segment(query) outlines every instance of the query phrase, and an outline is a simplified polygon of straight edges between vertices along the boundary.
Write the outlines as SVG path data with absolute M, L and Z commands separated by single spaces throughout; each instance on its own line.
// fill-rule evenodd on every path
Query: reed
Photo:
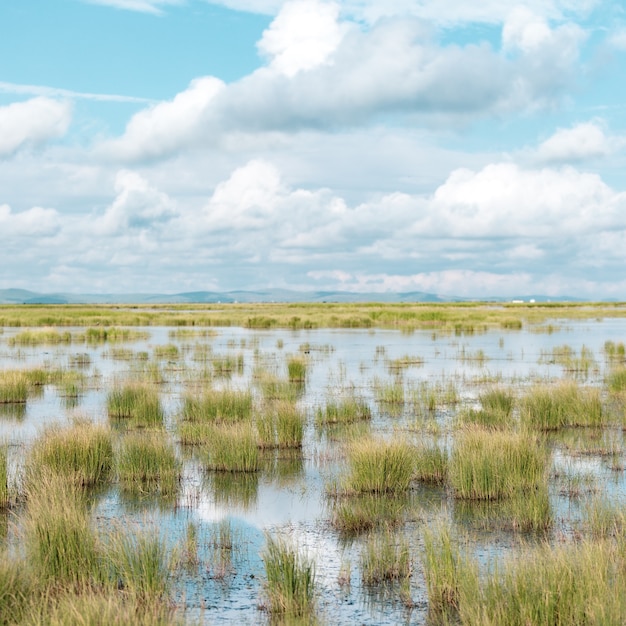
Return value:
M 584 427 L 601 426 L 606 424 L 608 417 L 602 406 L 600 390 L 595 388 L 581 389 L 575 382 L 564 382 L 553 387 L 539 386 L 530 391 L 522 400 L 520 411 L 521 421 L 524 426 L 528 428 L 545 431 L 557 430 L 566 426 L 577 427 Z
M 116 459 L 116 467 L 118 478 L 123 489 L 135 493 L 158 493 L 165 498 L 177 493 L 181 475 L 181 462 L 177 457 L 173 446 L 156 433 L 131 433 L 123 438 Z
M 268 534 L 266 538 L 266 545 L 262 555 L 265 568 L 266 580 L 267 609 L 273 616 L 283 616 L 287 618 L 313 617 L 315 609 L 315 567 L 313 561 L 301 554 L 283 539 L 275 538 Z
M 415 479 L 420 482 L 436 484 L 442 484 L 447 481 L 449 457 L 447 450 L 443 448 L 435 443 L 430 444 L 422 443 L 415 447 L 414 472 Z
M 366 438 L 352 443 L 348 450 L 348 459 L 349 471 L 342 484 L 342 490 L 346 493 L 399 493 L 408 491 L 414 472 L 414 449 L 411 445 L 399 440 L 388 441 Z
M 287 364 L 288 376 L 289 382 L 293 382 L 300 383 L 306 381 L 307 365 L 307 361 L 301 357 L 292 357 L 288 359 Z
M 510 497 L 519 492 L 531 491 L 545 484 L 547 477 L 548 454 L 546 449 L 530 436 L 522 433 L 513 433 L 487 430 L 476 428 L 467 428 L 458 435 L 449 465 L 449 481 L 457 498 L 494 500 Z
M 412 573 L 412 563 L 408 541 L 387 530 L 380 534 L 372 534 L 366 540 L 361 552 L 360 563 L 362 580 L 364 585 L 371 586 L 392 582 L 408 582 Z
M 356 397 L 348 397 L 333 401 L 327 402 L 324 408 L 318 408 L 316 411 L 316 425 L 321 426 L 332 424 L 349 424 L 361 421 L 370 420 L 372 416 L 370 407 L 366 402 Z
M 83 492 L 74 484 L 60 477 L 42 475 L 36 484 L 31 484 L 27 490 L 28 502 L 24 524 L 26 554 L 37 578 L 43 582 L 80 589 L 102 581 L 101 555 L 96 535 L 90 523 L 90 517 Z
M 113 466 L 113 451 L 112 434 L 108 427 L 83 421 L 79 421 L 69 427 L 52 427 L 45 431 L 33 444 L 28 463 L 28 474 L 30 482 L 36 482 L 43 475 L 52 473 L 78 485 L 85 486 L 92 485 L 106 481 L 109 477 Z
M 170 574 L 173 563 L 165 542 L 162 538 L 146 531 L 132 533 L 127 531 L 115 530 L 107 538 L 107 563 L 110 574 L 124 592 L 143 605 L 154 605 L 165 600 L 170 586 Z
M 259 445 L 264 448 L 301 448 L 304 435 L 305 415 L 296 407 L 295 403 L 284 401 L 278 401 L 270 404 L 256 417 L 256 423 L 259 436 Z
M 29 382 L 27 377 L 23 371 L 4 371 L 0 373 L 0 404 L 23 404 L 27 402 L 29 390 Z
M 376 380 L 374 383 L 374 391 L 377 402 L 386 406 L 393 405 L 402 406 L 405 402 L 405 391 L 403 382 L 401 380 L 385 381 Z
M 159 428 L 163 426 L 164 415 L 158 390 L 146 385 L 131 383 L 112 389 L 107 396 L 107 409 L 109 417 L 129 421 L 131 426 L 142 428 Z
M 584 526 L 593 539 L 604 539 L 612 537 L 618 537 L 623 538 L 626 534 L 626 508 L 623 502 L 619 502 L 612 501 L 604 497 L 599 497 L 587 502 L 583 508 L 583 518 Z
M 614 393 L 620 393 L 626 390 L 626 367 L 619 367 L 614 369 L 607 375 L 606 380 L 606 384 L 609 390 Z
M 371 494 L 367 493 L 338 498 L 333 502 L 331 522 L 332 526 L 343 535 L 348 537 L 378 528 L 394 528 L 399 526 L 405 518 L 405 514 L 408 507 L 408 501 L 405 497 L 385 494 Z
M 26 564 L 14 558 L 6 551 L 1 551 L 0 556 L 0 625 L 7 626 L 21 623 L 30 603 L 37 600 L 37 586 L 26 566 Z
M 195 422 L 223 422 L 232 423 L 250 420 L 252 416 L 253 406 L 253 399 L 250 391 L 242 391 L 231 389 L 211 389 L 200 395 L 186 395 L 183 400 L 182 416 L 184 420 Z
M 237 424 L 225 424 L 213 426 L 213 432 L 207 443 L 207 454 L 204 466 L 209 470 L 227 472 L 257 472 L 260 468 L 260 457 L 257 442 L 257 435 L 253 425 L 242 423 Z
M 462 591 L 460 603 L 460 621 L 470 626 L 503 624 L 549 626 L 556 624 L 621 624 L 626 618 L 626 581 L 623 556 L 610 541 L 583 541 L 582 543 L 551 546 L 547 544 L 525 549 L 513 559 L 507 560 L 502 567 L 492 568 L 492 573 L 487 575 L 478 588 L 474 584 Z
M 55 329 L 38 329 L 34 330 L 26 330 L 20 332 L 8 339 L 9 346 L 34 346 L 45 345 L 68 344 L 72 342 L 72 334 L 67 331 L 61 332 Z

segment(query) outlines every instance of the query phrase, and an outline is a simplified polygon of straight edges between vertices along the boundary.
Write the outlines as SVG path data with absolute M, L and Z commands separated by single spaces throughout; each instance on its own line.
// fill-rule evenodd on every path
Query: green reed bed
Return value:
M 294 618 L 313 618 L 316 606 L 316 582 L 315 567 L 313 561 L 300 553 L 282 538 L 273 538 L 269 533 L 266 537 L 266 546 L 262 554 L 262 558 L 265 566 L 266 582 L 265 592 L 267 599 L 266 609 L 275 617 Z
M 24 524 L 24 542 L 29 564 L 36 574 L 36 578 L 48 584 L 54 584 L 63 587 L 84 588 L 103 581 L 103 575 L 98 541 L 90 520 L 90 514 L 84 492 L 75 484 L 62 477 L 41 475 L 36 482 L 31 482 L 27 491 L 27 506 Z
M 15 371 L 4 371 L 0 372 L 0 404 L 23 404 L 27 402 L 29 391 L 29 382 L 28 378 L 24 372 L 19 370 Z
M 144 384 L 129 383 L 113 388 L 107 395 L 107 410 L 109 417 L 119 420 L 128 420 L 133 427 L 146 428 L 159 428 L 163 426 L 164 415 L 158 390 Z
M 409 499 L 403 494 L 366 494 L 352 494 L 348 496 L 341 496 L 333 499 L 331 509 L 331 524 L 343 537 L 349 537 L 378 528 L 395 528 L 401 525 L 406 517 L 409 505 Z
M 361 552 L 360 563 L 362 581 L 365 586 L 373 586 L 391 582 L 408 583 L 412 573 L 412 561 L 408 541 L 397 534 L 388 530 L 382 533 L 372 534 L 366 539 Z
M 178 360 L 181 356 L 181 351 L 176 344 L 167 344 L 165 345 L 159 345 L 154 348 L 154 358 L 162 360 Z
M 9 346 L 13 347 L 17 346 L 28 347 L 46 345 L 51 345 L 68 344 L 72 343 L 72 334 L 68 331 L 61 331 L 54 329 L 37 329 L 35 330 L 28 330 L 22 331 L 13 336 L 8 339 Z
M 319 407 L 316 411 L 315 421 L 317 426 L 322 426 L 336 424 L 350 424 L 358 422 L 371 420 L 372 415 L 370 406 L 363 400 L 353 396 L 328 401 L 323 408 Z
M 612 537 L 620 537 L 623 541 L 626 536 L 626 504 L 621 500 L 610 500 L 605 496 L 595 497 L 586 502 L 583 508 L 583 527 L 593 539 L 606 539 Z
M 545 544 L 525 549 L 499 566 L 491 568 L 490 573 L 481 578 L 475 575 L 461 575 L 460 588 L 459 615 L 461 623 L 471 626 L 493 626 L 504 624 L 515 626 L 544 626 L 578 624 L 592 625 L 623 624 L 626 619 L 626 565 L 623 546 L 619 543 L 599 540 L 553 546 Z
M 306 359 L 302 357 L 290 357 L 287 362 L 288 378 L 290 382 L 304 382 L 306 378 L 308 364 Z
M 566 426 L 577 427 L 605 426 L 608 422 L 609 416 L 602 406 L 600 389 L 580 387 L 575 382 L 562 382 L 553 386 L 538 386 L 534 388 L 522 399 L 520 407 L 521 424 L 530 429 L 545 431 L 557 430 Z
M 514 425 L 512 417 L 512 412 L 514 407 L 515 399 L 511 390 L 500 387 L 496 387 L 480 394 L 478 399 L 481 405 L 480 409 L 469 409 L 465 411 L 461 411 L 458 416 L 458 420 L 462 423 L 479 425 L 484 427 L 502 429 L 510 428 Z
M 264 448 L 301 448 L 304 435 L 305 421 L 305 415 L 296 407 L 295 403 L 283 401 L 275 401 L 264 407 L 256 418 L 256 423 L 259 436 L 259 445 Z
M 27 570 L 25 563 L 11 557 L 10 553 L 2 551 L 0 555 L 0 625 L 7 626 L 22 623 L 30 603 L 36 598 L 36 586 L 31 574 Z
M 211 437 L 207 440 L 206 449 L 205 466 L 208 470 L 224 472 L 255 472 L 260 469 L 261 461 L 258 445 L 258 438 L 256 430 L 251 423 L 240 423 L 238 424 L 220 424 L 213 427 Z
M 449 462 L 448 471 L 449 481 L 457 498 L 475 500 L 494 500 L 510 497 L 518 493 L 536 489 L 546 484 L 549 455 L 547 449 L 531 436 L 524 433 L 503 432 L 468 427 L 457 435 L 454 448 Z
M 448 474 L 449 455 L 447 449 L 434 442 L 430 443 L 422 442 L 415 447 L 414 456 L 414 476 L 416 480 L 423 483 L 438 484 L 442 484 L 446 482 Z
M 606 377 L 606 385 L 611 392 L 616 393 L 620 393 L 626 391 L 626 367 L 618 367 L 610 371 Z
M 385 381 L 379 380 L 375 380 L 373 384 L 376 401 L 386 407 L 393 406 L 402 406 L 405 402 L 405 392 L 404 385 L 402 380 Z
M 254 374 L 256 386 L 259 388 L 265 400 L 281 400 L 295 402 L 300 396 L 303 388 L 300 384 L 291 382 L 265 371 L 261 371 Z
M 245 363 L 244 355 L 240 353 L 235 355 L 229 354 L 219 355 L 215 355 L 211 357 L 210 361 L 212 365 L 214 375 L 219 376 L 229 376 L 235 373 L 243 376 Z
M 146 331 L 129 328 L 109 327 L 101 326 L 87 328 L 84 333 L 76 338 L 90 344 L 95 345 L 107 342 L 110 343 L 122 343 L 134 341 L 140 341 L 149 339 L 150 333 Z
M 121 487 L 126 491 L 140 495 L 144 493 L 155 493 L 165 497 L 170 497 L 178 492 L 182 469 L 182 465 L 172 445 L 157 433 L 132 433 L 124 436 L 116 457 L 116 470 Z
M 68 427 L 55 426 L 46 430 L 33 444 L 28 461 L 28 477 L 30 482 L 37 482 L 41 477 L 51 473 L 78 485 L 84 486 L 97 484 L 108 480 L 113 466 L 113 448 L 112 435 L 109 427 L 88 422 L 78 422 Z
M 183 420 L 194 422 L 211 422 L 216 423 L 220 422 L 233 423 L 251 420 L 253 411 L 253 399 L 251 391 L 241 391 L 234 389 L 209 389 L 198 395 L 187 394 L 184 398 L 181 414 Z
M 11 501 L 9 483 L 8 460 L 8 444 L 0 442 L 0 510 L 5 509 L 9 506 Z
M 336 487 L 339 493 L 399 493 L 408 491 L 414 475 L 414 465 L 415 449 L 411 445 L 399 440 L 386 441 L 381 439 L 365 438 L 348 445 L 348 472 L 340 480 Z

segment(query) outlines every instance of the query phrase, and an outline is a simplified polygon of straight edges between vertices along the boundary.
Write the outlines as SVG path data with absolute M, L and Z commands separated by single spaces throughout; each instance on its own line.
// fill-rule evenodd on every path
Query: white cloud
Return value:
M 202 131 L 201 123 L 212 102 L 224 88 L 223 82 L 213 77 L 204 77 L 193 80 L 188 89 L 180 93 L 172 100 L 154 105 L 134 115 L 127 125 L 124 135 L 119 139 L 106 142 L 98 148 L 99 151 L 112 157 L 128 160 L 139 159 L 149 159 L 173 152 L 183 147 L 189 147 L 197 142 Z
M 14 103 L 0 107 L 0 157 L 11 155 L 24 146 L 38 146 L 50 140 L 64 136 L 68 129 L 71 119 L 71 105 L 67 102 L 61 102 L 43 97 L 39 97 L 27 101 Z
M 49 98 L 59 98 L 67 100 L 83 99 L 103 102 L 138 103 L 151 103 L 155 101 L 145 98 L 113 94 L 103 94 L 84 92 L 80 92 L 64 89 L 38 85 L 32 85 L 4 82 L 0 82 L 0 92 L 12 94 L 41 96 Z
M 295 0 L 285 4 L 257 44 L 259 52 L 270 60 L 270 67 L 291 78 L 301 71 L 309 70 L 325 63 L 340 44 L 345 28 L 338 23 L 339 7 L 336 3 L 316 0 Z
M 577 162 L 595 158 L 609 156 L 624 146 L 624 138 L 607 136 L 600 121 L 588 121 L 566 129 L 560 128 L 550 137 L 539 145 L 536 151 L 536 158 L 545 162 Z
M 119 9 L 153 14 L 158 15 L 162 13 L 162 9 L 168 6 L 172 6 L 184 4 L 186 0 L 82 0 L 86 3 L 108 6 Z
M 167 195 L 153 187 L 141 176 L 135 172 L 127 170 L 122 170 L 116 175 L 115 186 L 116 198 L 106 210 L 103 216 L 96 221 L 96 230 L 104 235 L 127 234 L 129 230 L 137 229 L 148 230 L 155 228 L 158 223 L 170 220 L 176 213 L 171 200 Z
M 56 210 L 38 207 L 34 207 L 24 211 L 14 213 L 9 205 L 4 204 L 0 206 L 0 239 L 6 247 L 9 242 L 7 238 L 14 237 L 49 237 L 55 235 L 59 230 L 61 225 L 60 221 L 60 217 Z

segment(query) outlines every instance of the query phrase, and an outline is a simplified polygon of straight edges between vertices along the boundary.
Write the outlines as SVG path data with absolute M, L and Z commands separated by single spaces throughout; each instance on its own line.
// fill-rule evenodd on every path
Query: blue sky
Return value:
M 277 288 L 379 292 L 418 291 L 473 297 L 533 294 L 626 299 L 626 182 L 626 13 L 621 2 L 594 0 L 489 0 L 479 3 L 444 0 L 25 0 L 0 4 L 0 288 L 19 287 L 42 291 L 130 293 Z

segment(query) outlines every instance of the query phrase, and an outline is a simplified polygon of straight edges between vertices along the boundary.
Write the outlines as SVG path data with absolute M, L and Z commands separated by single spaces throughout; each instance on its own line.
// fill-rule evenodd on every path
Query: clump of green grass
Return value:
M 16 624 L 21 624 L 29 605 L 36 593 L 36 585 L 24 563 L 12 558 L 7 552 L 3 551 L 0 555 L 0 625 L 5 626 Z
M 392 405 L 402 406 L 405 402 L 405 391 L 403 382 L 400 380 L 386 381 L 376 380 L 374 383 L 375 398 L 379 403 L 387 406 Z
M 513 433 L 487 430 L 476 428 L 467 428 L 458 435 L 448 468 L 450 483 L 457 498 L 495 500 L 509 497 L 521 491 L 530 491 L 544 485 L 547 478 L 548 453 L 545 447 L 541 445 L 532 437 L 523 433 Z
M 414 473 L 414 458 L 415 450 L 411 445 L 399 440 L 388 441 L 369 438 L 365 438 L 354 442 L 348 447 L 348 473 L 341 483 L 339 489 L 346 493 L 399 493 L 408 491 Z
M 252 416 L 253 406 L 253 399 L 250 391 L 242 391 L 231 389 L 211 389 L 200 395 L 186 395 L 183 401 L 182 416 L 184 420 L 195 422 L 211 422 L 215 423 L 222 422 L 232 423 L 250 420 Z
M 590 501 L 586 503 L 583 509 L 584 515 L 584 525 L 594 539 L 603 539 L 613 537 L 624 537 L 626 533 L 626 507 L 623 502 L 616 502 L 608 500 L 605 496 L 598 498 L 594 498 Z
M 443 448 L 435 443 L 430 444 L 422 443 L 415 447 L 415 456 L 414 460 L 415 468 L 415 479 L 425 483 L 442 484 L 447 480 L 449 457 L 447 450 Z
M 44 345 L 67 344 L 72 343 L 72 334 L 68 331 L 61 332 L 55 329 L 38 329 L 36 330 L 24 330 L 9 338 L 8 343 L 11 346 L 35 346 Z
M 387 494 L 374 494 L 366 493 L 337 498 L 332 505 L 331 525 L 343 535 L 348 537 L 381 527 L 394 528 L 400 525 L 404 518 L 408 503 L 406 497 Z
M 107 410 L 110 418 L 129 420 L 132 426 L 143 428 L 158 428 L 163 426 L 164 415 L 158 390 L 146 385 L 130 383 L 112 389 L 107 396 Z
M 257 417 L 256 422 L 260 440 L 260 446 L 266 448 L 301 448 L 304 435 L 305 417 L 301 411 L 296 407 L 295 403 L 282 401 L 270 403 Z
M 168 497 L 178 492 L 182 466 L 173 447 L 159 435 L 151 433 L 131 433 L 123 438 L 117 454 L 116 463 L 118 478 L 123 489 L 132 493 L 157 493 L 164 497 Z
M 270 401 L 275 400 L 279 400 L 295 402 L 301 394 L 302 386 L 280 378 L 270 372 L 262 371 L 255 374 L 256 383 L 265 399 Z
M 581 388 L 574 382 L 565 382 L 553 387 L 543 386 L 536 387 L 527 394 L 522 400 L 520 412 L 522 424 L 528 428 L 545 431 L 556 430 L 567 426 L 576 427 L 588 427 L 605 425 L 608 417 L 603 409 L 599 388 Z
M 111 431 L 108 427 L 87 422 L 77 422 L 69 428 L 52 427 L 47 430 L 35 442 L 31 450 L 28 467 L 30 481 L 37 481 L 43 475 L 52 473 L 80 486 L 92 485 L 108 480 L 113 464 L 113 447 Z
M 9 476 L 8 473 L 8 444 L 0 442 L 0 510 L 7 508 L 10 503 Z
M 315 610 L 315 569 L 313 561 L 302 555 L 284 540 L 266 535 L 266 546 L 262 555 L 265 567 L 266 579 L 267 610 L 274 616 L 280 616 L 286 618 L 312 618 Z
M 349 424 L 361 421 L 370 420 L 372 416 L 371 409 L 365 401 L 353 396 L 336 400 L 332 400 L 327 402 L 324 408 L 318 408 L 316 412 L 316 425 L 321 426 L 332 424 Z
M 60 477 L 42 475 L 36 484 L 31 484 L 27 491 L 27 506 L 25 522 L 25 545 L 30 564 L 39 579 L 48 583 L 73 586 L 78 588 L 86 587 L 102 578 L 101 561 L 96 534 L 91 526 L 89 512 L 83 492 L 74 484 Z
M 138 601 L 143 605 L 148 605 L 161 602 L 165 599 L 170 586 L 170 575 L 172 564 L 171 556 L 164 540 L 157 535 L 146 532 L 130 533 L 126 531 L 117 530 L 107 536 L 107 564 L 114 580 L 118 581 L 118 585 L 125 593 Z
M 235 373 L 243 376 L 245 361 L 242 353 L 234 355 L 230 354 L 222 355 L 216 355 L 211 358 L 212 365 L 214 374 L 217 376 L 229 376 Z
M 626 367 L 620 367 L 614 369 L 607 375 L 606 380 L 606 385 L 610 391 L 616 393 L 620 393 L 626 390 Z
M 479 395 L 479 401 L 482 407 L 478 410 L 472 409 L 459 413 L 459 420 L 463 423 L 469 423 L 491 428 L 506 428 L 512 426 L 512 421 L 511 417 L 514 404 L 514 396 L 510 390 L 501 388 L 494 388 Z
M 452 614 L 459 609 L 461 580 L 468 570 L 468 564 L 461 552 L 458 540 L 453 534 L 451 528 L 446 524 L 440 523 L 436 529 L 426 529 L 424 535 L 424 547 L 422 559 L 426 581 L 429 607 L 429 614 L 438 622 L 440 617 Z
M 23 404 L 27 402 L 29 390 L 29 382 L 27 377 L 23 371 L 4 371 L 0 373 L 0 404 Z
M 257 441 L 257 434 L 252 424 L 238 423 L 234 424 L 222 424 L 214 426 L 212 434 L 207 443 L 206 450 L 207 454 L 205 464 L 206 468 L 213 471 L 230 472 L 257 472 L 260 468 L 260 456 Z
M 287 362 L 288 378 L 290 382 L 302 383 L 306 380 L 307 366 L 307 361 L 301 357 L 290 357 Z
M 368 537 L 362 549 L 360 562 L 363 585 L 370 586 L 379 585 L 383 583 L 395 582 L 404 583 L 408 582 L 412 572 L 412 565 L 408 541 L 391 532 L 387 531 L 381 534 L 373 534 Z
M 154 356 L 158 359 L 177 360 L 180 358 L 181 354 L 180 350 L 176 344 L 168 344 L 164 345 L 159 345 L 154 348 Z
M 626 618 L 626 582 L 623 556 L 615 548 L 615 543 L 603 541 L 585 541 L 581 543 L 552 546 L 545 544 L 526 549 L 494 570 L 479 584 L 472 584 L 462 592 L 460 602 L 460 622 L 472 626 L 487 624 L 531 624 L 541 626 L 557 624 L 622 624 Z
M 113 343 L 118 343 L 144 340 L 148 339 L 150 335 L 147 331 L 128 328 L 110 327 L 101 326 L 99 327 L 91 327 L 87 328 L 82 336 L 77 338 L 82 340 L 89 344 L 95 345 L 106 342 Z

